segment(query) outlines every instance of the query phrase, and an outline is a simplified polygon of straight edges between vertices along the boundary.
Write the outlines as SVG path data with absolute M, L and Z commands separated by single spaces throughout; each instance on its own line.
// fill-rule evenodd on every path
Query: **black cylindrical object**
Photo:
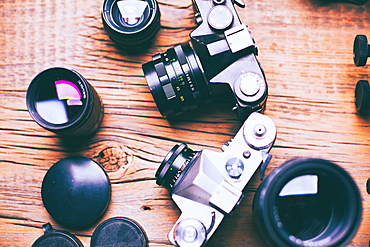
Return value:
M 101 166 L 92 160 L 84 157 L 75 156 L 62 159 L 53 165 L 48 171 L 43 179 L 41 191 L 43 203 L 46 209 L 55 221 L 61 224 L 75 229 L 87 226 L 99 219 L 105 212 L 109 204 L 111 195 L 111 188 L 110 181 L 107 174 Z
M 40 237 L 33 243 L 32 247 L 51 247 L 49 246 L 58 247 L 83 247 L 83 245 L 79 239 L 73 235 L 68 232 L 64 231 L 56 230 L 53 229 L 50 223 L 48 223 L 43 225 L 44 234 Z
M 205 77 L 205 75 L 199 59 L 194 50 L 191 48 L 190 43 L 186 43 L 177 45 L 172 48 L 168 49 L 165 53 L 154 55 L 151 62 L 141 65 L 150 90 L 161 114 L 164 116 L 178 115 L 189 110 L 192 110 L 202 106 L 206 103 L 210 101 L 211 96 L 211 92 L 208 80 Z
M 156 0 L 127 0 L 123 1 L 113 0 L 104 0 L 102 8 L 102 18 L 104 27 L 111 39 L 123 48 L 137 51 L 150 43 L 160 28 L 160 12 Z
M 146 234 L 143 228 L 135 221 L 131 219 L 124 217 L 113 217 L 101 223 L 95 230 L 92 236 L 90 247 L 101 247 L 122 246 L 143 247 L 147 247 L 149 242 Z
M 73 137 L 87 136 L 93 134 L 99 126 L 103 117 L 103 105 L 101 100 L 94 88 L 89 84 L 85 78 L 76 71 L 60 67 L 53 67 L 45 70 L 38 74 L 31 82 L 27 91 L 26 101 L 28 110 L 31 116 L 41 127 L 54 132 L 62 136 Z
M 354 236 L 360 224 L 362 215 L 362 203 L 360 193 L 354 181 L 346 171 L 334 163 L 321 159 L 308 159 L 295 159 L 287 162 L 275 170 L 262 182 L 255 195 L 253 205 L 254 218 L 262 235 L 270 245 L 291 247 L 306 246 L 345 246 Z

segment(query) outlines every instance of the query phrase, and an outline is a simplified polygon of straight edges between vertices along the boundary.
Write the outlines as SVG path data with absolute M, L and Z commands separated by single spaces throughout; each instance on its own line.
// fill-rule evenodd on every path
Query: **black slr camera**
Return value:
M 240 0 L 193 0 L 193 5 L 195 12 L 196 29 L 190 33 L 191 42 L 176 45 L 164 53 L 153 56 L 152 61 L 147 63 L 142 66 L 148 85 L 159 110 L 163 116 L 169 116 L 178 115 L 186 111 L 195 109 L 210 101 L 212 93 L 210 85 L 217 83 L 229 84 L 235 99 L 234 109 L 241 120 L 245 119 L 253 112 L 261 112 L 264 108 L 268 92 L 264 73 L 256 57 L 257 53 L 257 48 L 251 33 L 246 25 L 241 23 L 234 6 L 245 7 L 244 3 Z

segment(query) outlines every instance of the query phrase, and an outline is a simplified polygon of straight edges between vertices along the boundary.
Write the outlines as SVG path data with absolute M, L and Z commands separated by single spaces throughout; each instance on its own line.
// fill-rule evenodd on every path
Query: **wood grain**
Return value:
M 0 0 L 0 125 L 0 246 L 30 246 L 42 233 L 42 224 L 49 222 L 57 229 L 64 229 L 76 234 L 85 246 L 89 246 L 90 238 L 95 226 L 82 231 L 66 229 L 54 222 L 43 206 L 40 193 L 42 180 L 48 169 L 59 159 L 73 155 L 82 155 L 100 162 L 108 172 L 112 182 L 112 200 L 106 213 L 99 222 L 114 216 L 126 216 L 139 222 L 147 232 L 151 246 L 171 246 L 166 236 L 179 215 L 179 211 L 168 195 L 166 190 L 156 185 L 154 174 L 160 163 L 172 146 L 180 142 L 188 143 L 193 150 L 210 149 L 219 151 L 222 145 L 232 138 L 241 124 L 231 110 L 230 100 L 217 96 L 214 103 L 196 111 L 171 120 L 162 117 L 157 109 L 144 78 L 141 65 L 150 60 L 152 55 L 162 52 L 176 44 L 189 41 L 189 32 L 195 27 L 190 0 L 158 1 L 161 12 L 161 28 L 152 45 L 139 54 L 128 54 L 118 48 L 109 38 L 103 28 L 100 12 L 102 1 L 63 0 Z M 269 86 L 269 95 L 265 114 L 272 118 L 277 126 L 278 136 L 272 152 L 273 157 L 267 173 L 294 157 L 317 157 L 331 160 L 343 167 L 354 177 L 362 194 L 364 212 L 361 227 L 349 246 L 367 246 L 370 239 L 370 202 L 364 186 L 370 173 L 370 119 L 357 115 L 353 101 L 355 84 L 360 79 L 369 80 L 368 67 L 355 67 L 352 58 L 353 37 L 358 34 L 370 35 L 370 3 L 360 6 L 338 1 L 300 0 L 246 1 L 246 8 L 237 10 L 242 21 L 250 27 L 259 49 L 259 59 L 266 74 Z M 105 115 L 100 130 L 88 141 L 76 143 L 65 143 L 58 136 L 39 127 L 28 114 L 25 101 L 27 87 L 34 76 L 43 70 L 56 65 L 76 69 L 94 86 L 105 104 Z M 255 176 L 247 187 L 245 199 L 230 218 L 225 219 L 207 246 L 266 246 L 253 223 L 251 203 L 260 181 Z

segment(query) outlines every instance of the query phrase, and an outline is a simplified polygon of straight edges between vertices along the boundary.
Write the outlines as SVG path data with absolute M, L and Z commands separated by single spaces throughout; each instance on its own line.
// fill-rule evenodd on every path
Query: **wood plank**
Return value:
M 196 111 L 171 120 L 161 117 L 148 88 L 141 68 L 142 64 L 151 60 L 152 55 L 189 40 L 189 33 L 195 27 L 191 0 L 159 1 L 161 12 L 161 28 L 152 45 L 139 54 L 128 54 L 117 47 L 109 38 L 103 27 L 100 12 L 102 1 L 65 0 L 61 1 L 30 0 L 26 1 L 2 0 L 0 6 L 0 110 L 2 117 L 0 124 L 0 246 L 30 246 L 42 233 L 41 225 L 49 221 L 57 229 L 67 230 L 77 235 L 85 246 L 89 246 L 91 235 L 97 224 L 85 230 L 76 231 L 62 227 L 52 219 L 43 206 L 40 193 L 42 180 L 48 169 L 59 159 L 73 155 L 82 155 L 100 162 L 108 172 L 112 182 L 112 200 L 106 213 L 98 223 L 113 216 L 126 216 L 139 222 L 147 232 L 151 246 L 170 246 L 167 235 L 180 213 L 165 189 L 155 184 L 155 171 L 169 150 L 177 143 L 186 142 L 193 150 L 209 149 L 217 151 L 234 136 L 241 124 L 230 110 L 232 105 L 229 99 L 216 95 L 214 103 Z M 368 67 L 355 67 L 352 58 L 353 41 L 356 34 L 369 35 L 368 29 L 370 22 L 369 3 L 359 6 L 343 2 L 310 0 L 267 1 L 246 2 L 246 9 L 237 9 L 242 21 L 250 27 L 259 49 L 259 59 L 265 71 L 269 86 L 269 95 L 265 114 L 272 118 L 277 127 L 278 135 L 272 151 L 273 158 L 267 170 L 267 174 L 286 161 L 296 157 L 317 157 L 331 160 L 343 167 L 354 177 L 362 194 L 364 212 L 361 226 L 355 237 L 348 246 L 367 246 L 370 239 L 369 202 L 365 184 L 370 172 L 369 159 L 370 119 L 357 115 L 354 103 L 354 90 L 357 80 L 368 79 Z M 105 114 L 101 128 L 91 139 L 84 142 L 66 143 L 54 134 L 43 129 L 34 122 L 28 113 L 25 102 L 26 90 L 33 77 L 43 70 L 54 66 L 63 66 L 77 70 L 93 85 L 104 102 Z M 253 221 L 251 206 L 254 194 L 260 182 L 256 175 L 247 186 L 245 198 L 230 218 L 226 218 L 207 246 L 266 246 Z

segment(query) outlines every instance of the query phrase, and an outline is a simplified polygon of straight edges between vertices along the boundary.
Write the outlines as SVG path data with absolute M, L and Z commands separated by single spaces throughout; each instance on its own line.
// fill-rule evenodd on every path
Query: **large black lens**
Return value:
M 162 162 L 155 175 L 157 179 L 157 184 L 167 188 L 171 193 L 177 181 L 182 177 L 195 161 L 197 156 L 194 156 L 198 153 L 191 150 L 185 143 L 180 145 L 175 145 L 170 151 Z
M 60 68 L 56 67 L 45 70 L 38 74 L 32 81 L 29 86 L 27 93 L 26 101 L 29 112 L 33 119 L 41 126 L 58 134 L 71 137 L 80 136 L 86 136 L 95 132 L 101 123 L 103 116 L 103 105 L 97 93 L 94 89 L 80 74 L 75 71 L 64 68 Z
M 122 47 L 138 50 L 151 41 L 158 31 L 160 27 L 160 11 L 157 2 L 154 0 L 104 0 L 102 10 L 102 16 L 104 27 L 112 40 Z
M 255 195 L 253 206 L 255 220 L 262 234 L 271 245 L 276 246 L 344 246 L 352 239 L 360 224 L 362 213 L 362 205 L 360 193 L 355 183 L 348 173 L 338 166 L 328 161 L 319 159 L 297 159 L 288 162 L 276 169 L 263 181 Z
M 177 45 L 169 49 L 164 53 L 153 56 L 153 60 L 147 63 L 142 66 L 147 83 L 159 110 L 163 116 L 177 115 L 189 110 L 192 110 L 203 105 L 210 100 L 211 94 L 208 81 L 206 79 L 200 62 L 194 50 L 191 48 L 189 43 L 184 43 L 186 44 Z

